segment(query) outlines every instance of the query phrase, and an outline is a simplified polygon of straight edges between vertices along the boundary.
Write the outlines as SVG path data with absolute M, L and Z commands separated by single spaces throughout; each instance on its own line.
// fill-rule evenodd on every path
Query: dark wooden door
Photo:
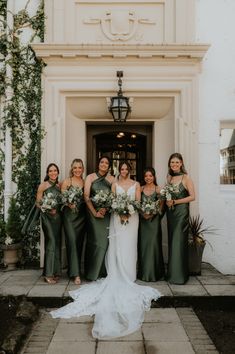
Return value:
M 141 181 L 144 168 L 147 166 L 151 166 L 152 162 L 152 125 L 126 125 L 122 126 L 116 125 L 95 125 L 89 124 L 87 127 L 87 150 L 88 154 L 87 163 L 87 174 L 92 173 L 96 168 L 100 157 L 104 155 L 108 156 L 111 161 L 111 173 L 115 175 L 118 173 L 118 168 L 121 161 L 128 161 L 131 167 L 131 177 L 139 181 Z

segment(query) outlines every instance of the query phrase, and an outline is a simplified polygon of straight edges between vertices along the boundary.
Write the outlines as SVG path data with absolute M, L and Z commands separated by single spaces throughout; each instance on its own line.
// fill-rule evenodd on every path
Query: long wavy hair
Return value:
M 173 158 L 176 158 L 180 160 L 182 164 L 181 169 L 180 167 L 180 172 L 184 174 L 187 174 L 187 172 L 185 168 L 182 155 L 179 153 L 174 153 L 169 157 L 168 164 L 168 174 L 170 175 L 174 175 L 174 173 L 170 167 L 170 163 Z
M 69 177 L 72 178 L 74 174 L 73 173 L 73 167 L 75 166 L 72 166 L 76 163 L 80 163 L 82 166 L 84 170 L 84 165 L 82 159 L 78 158 L 76 158 L 72 161 L 69 173 Z
M 49 174 L 48 176 L 49 170 L 53 165 L 55 167 L 58 173 L 59 176 L 59 167 L 54 163 L 50 163 L 47 167 L 46 171 L 46 175 L 44 179 L 44 181 L 48 181 L 49 179 Z M 57 176 L 56 183 L 58 183 L 58 178 Z
M 159 185 L 157 183 L 156 173 L 154 168 L 152 167 L 146 167 L 143 172 L 143 180 L 141 184 L 142 185 L 146 184 L 145 181 L 145 174 L 148 172 L 150 172 L 154 178 L 153 182 L 155 186 Z

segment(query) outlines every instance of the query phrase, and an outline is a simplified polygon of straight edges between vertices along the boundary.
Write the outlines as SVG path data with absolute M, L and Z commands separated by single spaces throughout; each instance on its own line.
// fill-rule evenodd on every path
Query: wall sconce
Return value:
M 119 87 L 119 91 L 117 92 L 117 96 L 111 97 L 111 102 L 109 108 L 109 112 L 112 114 L 114 122 L 121 123 L 127 122 L 126 121 L 127 117 L 129 113 L 130 111 L 131 113 L 131 108 L 129 104 L 129 98 L 124 96 L 123 97 L 122 86 L 122 82 L 121 78 L 123 77 L 123 71 L 117 71 L 118 83 Z

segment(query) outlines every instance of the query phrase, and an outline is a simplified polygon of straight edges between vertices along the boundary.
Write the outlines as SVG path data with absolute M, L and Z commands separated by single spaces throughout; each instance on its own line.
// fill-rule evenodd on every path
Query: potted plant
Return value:
M 19 260 L 20 252 L 22 247 L 21 242 L 22 238 L 21 231 L 22 223 L 20 217 L 20 209 L 14 197 L 11 197 L 10 204 L 8 212 L 8 218 L 6 222 L 4 220 L 1 216 L 0 225 L 0 234 L 1 248 L 3 251 L 3 261 L 8 270 L 16 269 L 16 265 Z
M 190 216 L 189 221 L 189 273 L 192 275 L 200 275 L 201 273 L 201 269 L 202 257 L 206 242 L 210 245 L 210 244 L 204 237 L 205 234 L 213 234 L 215 231 L 215 229 L 209 226 L 204 226 L 204 219 L 199 216 L 201 215 L 196 215 L 198 216 Z

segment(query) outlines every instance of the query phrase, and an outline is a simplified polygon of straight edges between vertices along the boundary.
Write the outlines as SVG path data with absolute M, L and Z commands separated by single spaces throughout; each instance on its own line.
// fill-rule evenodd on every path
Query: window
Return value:
M 222 124 L 221 128 L 220 139 L 220 183 L 223 184 L 235 184 L 235 124 L 230 123 L 228 124 Z

